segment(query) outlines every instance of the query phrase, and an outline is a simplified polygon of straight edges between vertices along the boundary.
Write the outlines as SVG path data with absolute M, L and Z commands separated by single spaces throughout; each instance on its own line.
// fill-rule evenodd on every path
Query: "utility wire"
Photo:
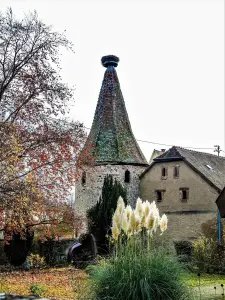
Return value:
M 152 144 L 163 146 L 172 147 L 176 145 L 172 145 L 160 143 L 149 141 L 141 140 L 137 139 L 138 142 L 140 142 Z M 215 149 L 213 147 L 209 148 L 200 148 L 196 147 L 182 146 L 178 146 L 177 144 L 178 147 L 185 148 L 200 150 L 211 150 Z M 90 128 L 84 127 L 86 129 L 90 130 Z M 225 152 L 225 151 L 221 150 L 221 151 Z
M 136 141 L 142 142 L 154 144 L 165 146 L 168 146 L 171 147 L 176 145 L 171 145 L 165 144 L 154 142 L 148 141 L 138 140 Z M 211 150 L 215 148 L 211 147 L 213 148 L 199 148 L 195 147 L 183 146 L 177 146 L 179 147 L 193 149 L 200 149 Z

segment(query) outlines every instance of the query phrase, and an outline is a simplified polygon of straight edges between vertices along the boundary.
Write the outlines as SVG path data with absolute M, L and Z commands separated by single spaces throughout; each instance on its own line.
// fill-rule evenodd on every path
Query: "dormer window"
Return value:
M 179 176 L 179 166 L 174 166 L 173 173 L 174 178 L 178 178 Z
M 166 179 L 168 175 L 168 171 L 167 167 L 162 167 L 161 172 L 161 179 Z
M 128 170 L 125 171 L 125 175 L 124 182 L 126 183 L 130 183 L 130 171 Z
M 84 186 L 86 183 L 86 173 L 87 172 L 83 171 L 81 180 L 81 184 Z

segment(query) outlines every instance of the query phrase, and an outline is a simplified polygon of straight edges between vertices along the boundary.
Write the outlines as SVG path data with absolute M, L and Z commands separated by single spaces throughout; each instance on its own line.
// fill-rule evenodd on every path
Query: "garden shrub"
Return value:
M 176 251 L 176 253 L 180 262 L 188 263 L 191 262 L 192 258 L 193 250 L 193 246 L 192 242 L 191 242 L 187 240 L 182 240 L 178 241 L 174 241 L 174 247 Z
M 182 270 L 179 264 L 175 259 L 168 255 L 162 250 L 153 250 L 148 253 L 137 256 L 135 260 L 130 254 L 119 256 L 117 260 L 104 262 L 99 265 L 94 267 L 91 276 L 94 282 L 97 299 L 107 299 L 120 300 L 122 299 L 137 300 L 135 299 L 164 300 L 168 299 L 173 300 L 177 300 L 188 299 L 188 293 L 187 289 L 181 281 L 180 277 Z
M 174 244 L 176 252 L 178 256 L 181 255 L 186 255 L 191 256 L 193 251 L 193 247 L 192 242 L 186 240 L 183 240 L 179 241 L 174 241 Z
M 180 300 L 189 299 L 189 293 L 180 278 L 182 269 L 176 258 L 168 254 L 165 249 L 159 248 L 155 249 L 151 242 L 152 236 L 156 231 L 159 226 L 163 234 L 167 227 L 167 218 L 164 214 L 161 219 L 154 201 L 151 205 L 148 201 L 144 202 L 138 199 L 135 210 L 132 210 L 130 206 L 125 207 L 120 197 L 117 208 L 113 216 L 112 241 L 114 244 L 114 253 L 111 259 L 107 259 L 103 260 L 98 264 L 89 268 L 89 273 L 93 283 L 93 289 L 95 293 L 94 299 L 117 300 L 125 299 L 130 300 Z
M 218 242 L 212 239 L 206 238 L 207 237 L 202 237 L 193 243 L 194 247 L 193 256 L 195 265 L 196 265 L 199 270 L 199 271 L 203 272 L 212 273 L 217 272 L 219 273 L 224 272 L 224 251 L 222 246 L 218 245 Z
M 38 284 L 32 284 L 30 287 L 30 292 L 31 292 L 33 296 L 37 297 L 41 297 L 44 291 L 45 293 L 46 289 L 40 285 Z
M 29 262 L 31 268 L 42 268 L 46 265 L 44 257 L 42 257 L 38 254 L 30 254 L 27 258 L 27 259 Z
M 106 245 L 106 237 L 110 232 L 112 221 L 112 216 L 116 209 L 117 203 L 119 196 L 123 197 L 125 204 L 127 204 L 126 195 L 126 191 L 121 184 L 115 179 L 114 181 L 112 175 L 107 175 L 104 179 L 104 181 L 102 189 L 102 193 L 97 203 L 87 211 L 88 228 L 88 232 L 94 235 L 99 246 Z

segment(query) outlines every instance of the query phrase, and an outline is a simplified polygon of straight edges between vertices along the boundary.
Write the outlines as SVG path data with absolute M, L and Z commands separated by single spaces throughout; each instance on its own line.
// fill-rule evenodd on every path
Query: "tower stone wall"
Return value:
M 82 175 L 76 185 L 76 208 L 79 213 L 84 214 L 86 210 L 94 205 L 98 200 L 101 193 L 104 180 L 106 175 L 111 175 L 121 183 L 127 192 L 127 198 L 130 205 L 133 206 L 140 194 L 140 184 L 139 175 L 147 168 L 142 166 L 128 165 L 101 165 L 90 168 L 86 168 L 86 182 L 82 184 Z M 130 172 L 130 182 L 125 182 L 125 174 L 126 170 Z

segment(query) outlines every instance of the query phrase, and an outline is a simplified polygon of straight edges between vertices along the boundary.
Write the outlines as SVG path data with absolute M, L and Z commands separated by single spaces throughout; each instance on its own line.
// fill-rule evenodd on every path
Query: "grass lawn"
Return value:
M 40 270 L 24 271 L 2 272 L 0 275 L 0 292 L 22 295 L 30 295 L 29 287 L 33 284 L 38 284 L 45 289 L 45 292 L 40 296 L 54 299 L 61 300 L 77 299 L 77 297 L 86 287 L 87 282 L 88 282 L 86 273 L 84 271 L 75 269 L 71 267 L 65 268 L 52 268 Z
M 225 275 L 219 275 L 205 274 L 201 274 L 199 278 L 197 274 L 191 273 L 185 273 L 182 275 L 182 279 L 188 286 L 193 287 L 198 287 L 199 285 L 199 280 L 200 278 L 200 285 L 203 286 L 210 286 L 208 285 L 214 286 L 214 284 L 224 284 L 225 287 Z
M 33 284 L 38 284 L 46 290 L 43 292 L 42 297 L 60 300 L 69 300 L 76 299 L 80 296 L 88 296 L 88 276 L 84 271 L 75 269 L 71 267 L 67 267 L 65 268 L 50 268 L 41 270 L 23 271 L 4 272 L 0 273 L 0 292 L 23 295 L 30 295 L 29 287 Z M 201 274 L 200 278 L 201 298 L 199 291 L 199 278 L 196 274 L 190 273 L 184 273 L 182 276 L 182 280 L 192 289 L 194 289 L 196 296 L 196 298 L 192 300 L 202 299 L 225 299 L 221 294 L 223 292 L 221 284 L 225 284 L 225 275 L 215 275 Z M 86 295 L 82 294 L 85 290 Z M 216 291 L 214 288 L 216 285 Z
M 225 275 L 217 275 L 201 274 L 200 277 L 193 273 L 186 273 L 182 275 L 182 279 L 185 283 L 186 284 L 195 291 L 196 297 L 195 299 L 207 300 L 211 299 L 224 300 L 225 298 L 222 294 L 224 293 L 224 291 L 220 284 L 223 284 L 225 289 Z

